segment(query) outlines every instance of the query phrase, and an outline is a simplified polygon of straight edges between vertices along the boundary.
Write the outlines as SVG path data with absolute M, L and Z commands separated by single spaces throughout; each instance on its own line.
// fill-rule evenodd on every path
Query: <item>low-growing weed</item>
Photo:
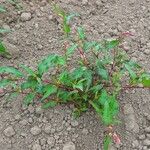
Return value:
M 108 150 L 110 143 L 113 141 L 120 144 L 120 139 L 113 127 L 121 122 L 117 118 L 119 111 L 119 106 L 118 97 L 121 91 L 123 90 L 135 88 L 150 88 L 150 74 L 145 71 L 140 65 L 133 61 L 132 61 L 127 52 L 123 47 L 123 42 L 126 36 L 130 36 L 132 34 L 128 32 L 119 35 L 116 39 L 97 41 L 88 41 L 85 31 L 83 27 L 78 27 L 73 35 L 70 24 L 70 19 L 77 14 L 68 14 L 57 6 L 55 6 L 55 12 L 61 17 L 62 23 L 62 28 L 65 34 L 64 44 L 62 48 L 64 55 L 51 54 L 39 62 L 37 69 L 34 70 L 24 65 L 19 66 L 20 69 L 6 66 L 1 66 L 0 69 L 1 78 L 0 84 L 0 88 L 3 89 L 11 86 L 12 90 L 7 92 L 16 95 L 20 93 L 24 95 L 23 103 L 26 105 L 32 104 L 36 101 L 40 102 L 43 108 L 46 109 L 53 107 L 59 104 L 73 103 L 75 107 L 73 113 L 75 117 L 79 117 L 83 113 L 88 111 L 92 106 L 107 129 L 105 133 L 104 144 L 104 150 Z M 76 59 L 77 65 L 73 70 L 69 65 L 72 58 L 77 55 Z M 47 78 L 43 78 L 49 71 L 50 68 L 56 69 L 56 73 Z

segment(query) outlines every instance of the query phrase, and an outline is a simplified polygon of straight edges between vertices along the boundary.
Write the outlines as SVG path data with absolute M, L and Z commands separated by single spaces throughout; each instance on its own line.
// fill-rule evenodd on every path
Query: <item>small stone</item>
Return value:
M 38 114 L 42 114 L 44 111 L 41 107 L 37 107 L 35 111 L 37 115 Z
M 146 127 L 148 128 L 145 128 L 145 132 L 150 133 L 150 127 Z
M 144 53 L 148 55 L 149 53 L 150 55 L 150 49 L 146 49 L 145 48 Z
M 54 147 L 55 143 L 55 139 L 52 137 L 48 137 L 47 142 L 50 147 Z
M 28 121 L 29 123 L 33 123 L 33 118 L 29 118 Z
M 8 137 L 11 137 L 15 135 L 15 131 L 12 126 L 7 127 L 4 131 L 4 135 Z
M 76 148 L 75 149 L 75 144 L 73 142 L 69 142 L 67 143 L 63 146 L 63 150 L 75 150 Z
M 147 118 L 148 121 L 150 121 L 150 115 L 148 115 Z
M 17 114 L 14 118 L 16 120 L 20 120 L 21 119 L 21 115 Z
M 75 120 L 73 120 L 72 122 L 71 120 L 71 125 L 74 127 L 76 127 L 80 124 Z
M 139 145 L 139 144 L 138 140 L 135 140 L 135 142 L 134 140 L 132 144 L 133 148 L 137 148 Z
M 82 4 L 85 5 L 89 4 L 88 3 L 88 0 L 82 0 Z
M 38 50 L 42 50 L 43 47 L 40 43 L 37 47 Z
M 19 121 L 19 125 L 20 124 L 24 126 L 28 124 L 28 121 L 26 119 L 22 119 L 24 120 Z
M 30 131 L 32 135 L 39 135 L 41 132 L 41 128 L 37 127 L 39 126 L 34 126 L 33 129 L 32 127 Z
M 134 110 L 131 104 L 125 104 L 124 107 L 124 114 L 128 114 L 126 115 L 130 114 L 134 114 Z
M 101 0 L 101 2 L 106 3 L 108 1 L 106 0 Z
M 143 141 L 143 145 L 146 146 L 150 146 L 150 140 L 147 139 Z
M 34 113 L 34 107 L 31 105 L 29 105 L 28 108 L 28 110 L 31 114 Z
M 145 135 L 143 134 L 139 136 L 140 141 L 141 140 L 144 140 L 145 139 Z
M 88 129 L 85 129 L 85 127 L 82 131 L 83 134 L 87 135 L 89 133 Z
M 25 12 L 21 14 L 21 20 L 24 21 L 29 21 L 31 18 L 32 17 L 30 12 Z
M 40 143 L 41 145 L 45 145 L 47 140 L 45 138 L 41 138 L 43 139 L 40 139 Z
M 51 125 L 52 124 L 46 124 L 44 128 L 44 132 L 48 134 L 52 133 L 51 132 L 51 128 L 52 130 Z
M 34 144 L 32 148 L 32 150 L 42 150 L 41 146 L 38 144 Z

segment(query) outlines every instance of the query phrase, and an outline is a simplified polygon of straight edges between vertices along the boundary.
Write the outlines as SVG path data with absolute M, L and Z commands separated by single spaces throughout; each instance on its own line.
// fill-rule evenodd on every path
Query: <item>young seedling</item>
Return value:
M 71 27 L 68 21 L 72 16 L 65 13 L 66 12 L 55 5 L 55 11 L 62 19 L 62 24 L 63 30 L 66 36 L 62 50 L 64 50 L 64 55 L 50 54 L 39 63 L 37 69 L 33 70 L 25 65 L 20 65 L 19 69 L 7 66 L 1 66 L 0 69 L 1 79 L 0 84 L 1 92 L 10 93 L 16 95 L 17 92 L 25 96 L 23 102 L 26 105 L 33 104 L 37 101 L 46 109 L 53 107 L 59 104 L 73 103 L 75 107 L 73 113 L 75 117 L 79 116 L 93 107 L 93 108 L 106 127 L 103 150 L 108 150 L 111 142 L 113 141 L 119 144 L 120 143 L 120 139 L 113 127 L 121 122 L 117 118 L 119 110 L 118 96 L 122 90 L 137 88 L 150 88 L 150 74 L 145 71 L 142 67 L 135 62 L 131 60 L 123 46 L 123 41 L 129 33 L 122 33 L 117 39 L 97 41 L 88 41 L 83 27 L 78 27 L 75 34 L 72 35 Z M 78 55 L 80 56 L 76 58 L 76 67 L 72 70 L 69 65 L 72 57 Z M 56 73 L 47 78 L 43 77 L 48 73 L 50 68 L 56 69 Z M 5 91 L 4 88 L 9 89 Z M 11 87 L 11 89 L 5 87 Z

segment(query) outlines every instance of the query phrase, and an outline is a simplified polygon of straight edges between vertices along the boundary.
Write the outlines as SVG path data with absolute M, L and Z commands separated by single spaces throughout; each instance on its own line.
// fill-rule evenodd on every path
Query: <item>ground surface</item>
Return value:
M 71 115 L 72 106 L 58 106 L 53 109 L 43 111 L 38 107 L 29 106 L 29 108 L 24 108 L 21 104 L 23 97 L 21 96 L 12 102 L 7 104 L 3 96 L 0 96 L 0 150 L 82 150 L 101 150 L 102 146 L 103 128 L 95 114 L 92 110 L 76 120 L 73 119 Z M 140 61 L 149 72 L 150 70 L 150 0 L 62 0 L 57 2 L 68 12 L 77 12 L 81 14 L 81 18 L 75 21 L 75 25 L 82 23 L 86 28 L 89 39 L 94 39 L 109 38 L 115 36 L 124 31 L 132 31 L 135 36 L 131 39 L 126 47 L 129 48 L 129 54 L 133 56 L 133 59 Z M 13 32 L 3 36 L 3 39 L 14 59 L 8 60 L 0 57 L 0 65 L 17 65 L 21 63 L 24 63 L 34 68 L 39 60 L 50 53 L 61 53 L 60 44 L 59 40 L 62 35 L 57 20 L 52 12 L 52 8 L 46 1 L 28 0 L 20 0 L 20 5 L 22 5 L 23 9 L 19 11 L 11 5 L 5 2 L 7 0 L 0 0 L 7 7 L 8 13 L 1 15 L 0 13 L 0 25 L 7 29 L 11 28 Z M 117 128 L 122 141 L 122 145 L 118 147 L 114 145 L 111 149 L 114 150 L 150 150 L 150 90 L 133 90 L 131 91 L 126 91 L 120 95 L 121 111 L 120 119 L 123 121 Z

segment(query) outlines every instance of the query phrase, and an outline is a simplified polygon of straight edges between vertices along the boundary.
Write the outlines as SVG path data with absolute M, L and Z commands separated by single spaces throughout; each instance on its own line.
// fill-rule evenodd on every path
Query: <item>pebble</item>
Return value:
M 150 49 L 146 49 L 145 48 L 144 53 L 148 55 L 149 53 L 150 55 Z
M 15 131 L 13 127 L 11 126 L 7 127 L 4 131 L 4 135 L 8 137 L 11 137 L 15 135 Z
M 124 114 L 128 115 L 129 114 L 134 114 L 134 110 L 131 104 L 125 104 L 124 107 Z
M 75 150 L 76 148 L 75 149 L 75 144 L 73 142 L 69 142 L 67 143 L 63 146 L 63 150 Z
M 71 120 L 71 124 L 73 127 L 77 127 L 79 125 L 78 121 L 74 120 L 72 122 Z
M 37 107 L 35 110 L 36 114 L 41 114 L 45 111 L 40 107 Z
M 48 137 L 47 142 L 50 147 L 54 147 L 55 143 L 55 138 L 53 137 Z
M 88 129 L 85 129 L 85 127 L 82 131 L 83 134 L 87 135 L 89 133 Z
M 139 145 L 139 144 L 138 140 L 135 140 L 135 142 L 134 140 L 132 144 L 133 148 L 137 148 Z
M 51 128 L 52 130 L 51 124 L 46 124 L 44 128 L 44 132 L 48 134 L 52 133 L 51 132 Z
M 38 144 L 34 144 L 32 148 L 32 150 L 42 150 L 40 145 Z
M 143 134 L 139 136 L 140 141 L 141 140 L 144 140 L 145 139 L 145 135 Z
M 82 4 L 85 5 L 89 4 L 88 3 L 88 0 L 82 0 Z
M 145 127 L 145 132 L 150 133 L 150 126 L 146 128 Z
M 29 105 L 28 108 L 28 110 L 31 114 L 35 112 L 33 111 L 35 111 L 33 106 L 31 105 Z
M 31 18 L 32 17 L 30 12 L 23 12 L 21 15 L 21 20 L 24 21 L 29 21 Z
M 143 145 L 146 146 L 150 146 L 150 140 L 148 139 L 147 139 L 143 141 Z
M 14 118 L 16 120 L 20 120 L 21 119 L 21 115 L 17 114 Z
M 37 127 L 39 126 L 35 126 L 33 127 L 32 127 L 30 131 L 32 135 L 39 135 L 41 132 L 41 128 Z

